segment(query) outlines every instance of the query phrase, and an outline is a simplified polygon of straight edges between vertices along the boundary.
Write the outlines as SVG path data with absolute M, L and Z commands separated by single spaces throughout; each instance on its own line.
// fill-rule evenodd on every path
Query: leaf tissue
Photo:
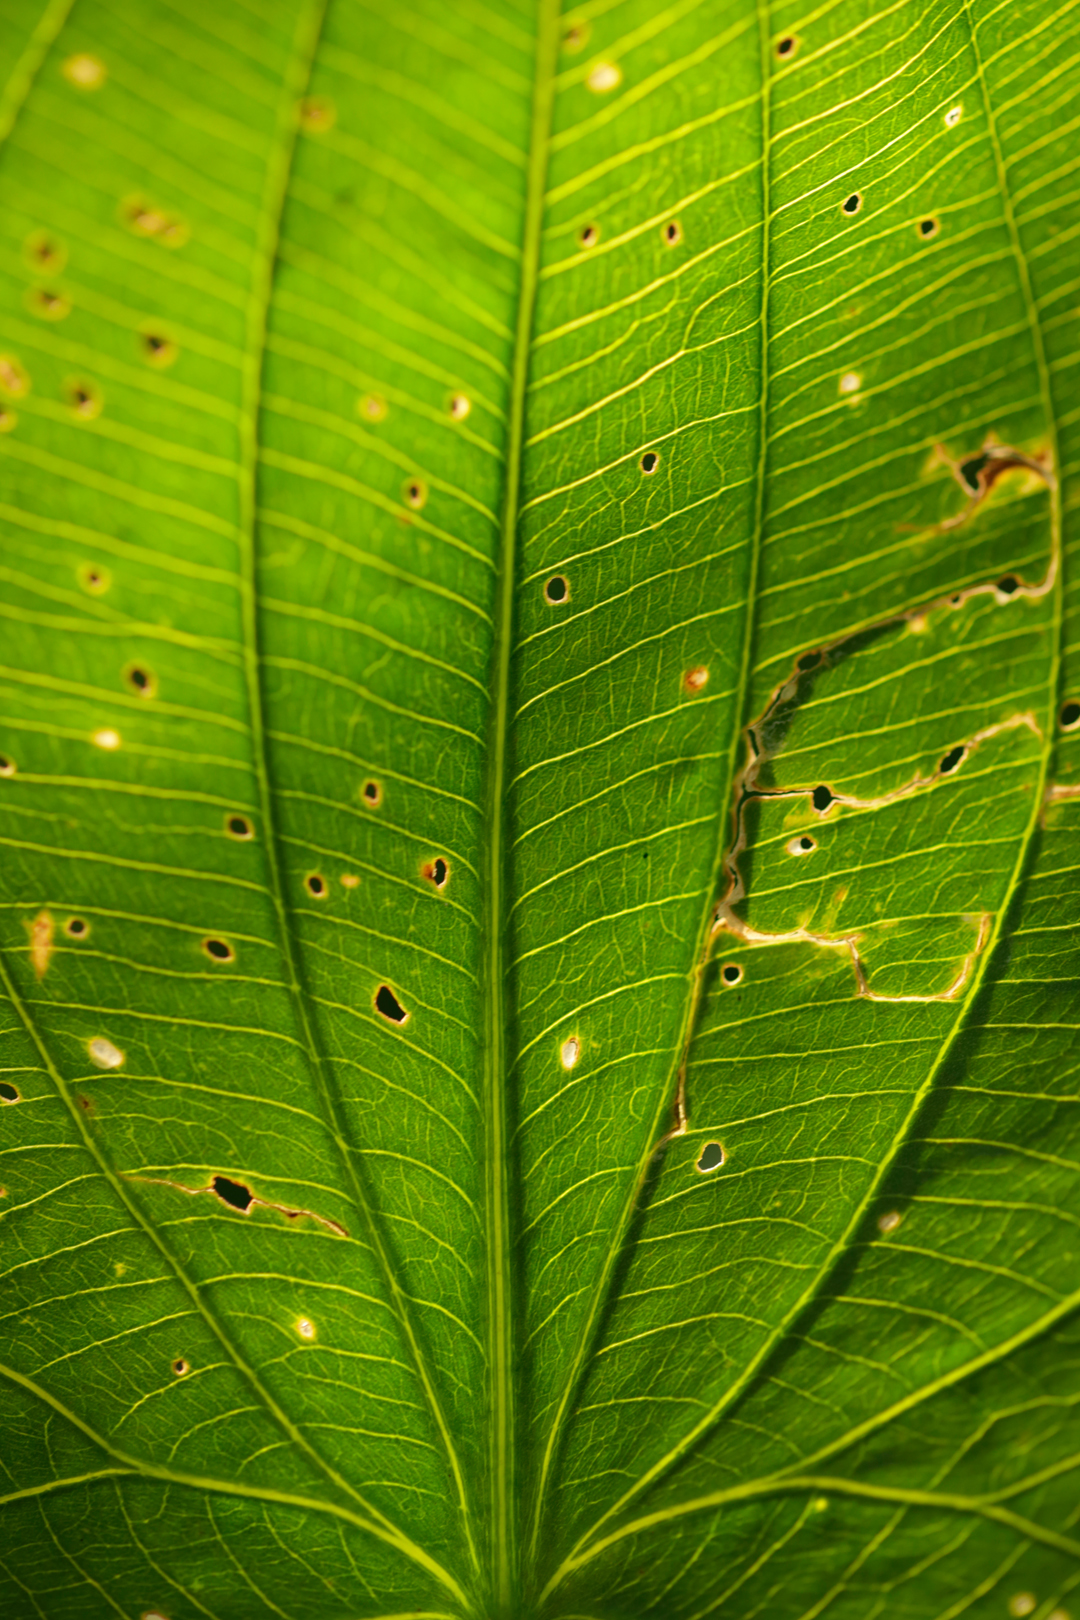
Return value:
M 0 0 L 0 1614 L 9 1620 L 1059 1620 L 1080 1617 L 1080 1064 L 1077 1059 L 1080 773 L 1080 394 L 1080 13 L 1067 0 L 217 0 Z

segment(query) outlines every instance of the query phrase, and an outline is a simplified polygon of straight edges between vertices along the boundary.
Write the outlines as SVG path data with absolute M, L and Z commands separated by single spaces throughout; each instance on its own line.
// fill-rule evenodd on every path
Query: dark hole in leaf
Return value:
M 0 754 L 0 775 L 9 775 L 14 774 L 14 763 L 6 756 Z
M 172 1365 L 172 1370 L 176 1376 L 181 1377 L 187 1373 L 188 1369 L 188 1364 L 181 1358 L 174 1361 Z
M 668 222 L 664 230 L 664 235 L 667 242 L 672 245 L 678 243 L 681 239 L 681 227 L 677 221 L 673 220 Z
M 920 220 L 919 227 L 919 232 L 925 238 L 933 236 L 937 229 L 937 221 L 931 218 Z
M 655 469 L 658 464 L 659 458 L 655 452 L 647 451 L 641 458 L 640 465 L 643 472 L 650 475 Z
M 379 987 L 375 999 L 375 1004 L 379 1012 L 388 1019 L 396 1023 L 403 1023 L 408 1015 L 388 986 L 384 984 Z
M 140 693 L 146 693 L 151 688 L 152 678 L 148 671 L 135 665 L 128 672 L 128 679 L 131 685 Z
M 1019 582 L 1014 576 L 1008 575 L 999 580 L 997 588 L 1002 594 L 1011 595 L 1019 588 Z
M 826 785 L 822 784 L 814 789 L 812 797 L 812 802 L 815 809 L 822 813 L 828 810 L 834 799 L 834 795 Z
M 370 804 L 374 806 L 379 804 L 381 800 L 381 789 L 378 783 L 372 780 L 369 780 L 364 783 L 362 790 L 362 794 L 365 800 Z
M 439 857 L 434 862 L 432 866 L 432 880 L 435 884 L 437 888 L 441 888 L 446 882 L 448 870 L 446 861 Z
M 862 200 L 860 193 L 852 193 L 843 203 L 842 208 L 846 215 L 855 215 L 861 206 Z
M 253 1201 L 253 1196 L 247 1187 L 219 1174 L 214 1176 L 212 1182 L 212 1190 L 223 1202 L 241 1211 L 246 1211 Z
M 208 938 L 204 943 L 204 948 L 211 957 L 219 961 L 227 961 L 233 958 L 233 950 L 227 942 L 219 938 Z
M 788 57 L 793 53 L 796 43 L 794 37 L 790 36 L 784 36 L 778 43 L 776 47 L 778 56 L 782 58 Z
M 720 1167 L 725 1163 L 725 1155 L 723 1147 L 719 1142 L 708 1142 L 704 1146 L 697 1162 L 697 1169 L 704 1173 Z
M 545 599 L 552 604 L 562 602 L 568 596 L 568 581 L 562 576 L 555 576 L 548 580 L 544 588 Z
M 739 982 L 743 975 L 743 970 L 738 964 L 728 963 L 722 969 L 722 977 L 727 984 L 731 985 Z
M 803 655 L 798 661 L 797 668 L 801 671 L 807 671 L 816 667 L 820 661 L 822 654 L 817 651 Z
M 588 247 L 594 245 L 598 239 L 599 234 L 597 228 L 592 225 L 588 225 L 581 231 L 580 238 L 581 245 Z
M 6 1082 L 0 1082 L 0 1099 L 8 1103 L 13 1103 L 20 1100 L 20 1094 L 14 1086 Z
M 1070 729 L 1076 726 L 1080 720 L 1080 703 L 1070 700 L 1063 705 L 1060 714 L 1060 724 L 1065 729 Z
M 227 817 L 227 831 L 233 837 L 239 839 L 249 839 L 253 837 L 254 830 L 251 822 L 244 816 L 238 814 Z
M 987 465 L 990 458 L 984 454 L 967 459 L 959 465 L 960 476 L 971 492 L 976 495 L 979 491 L 979 476 Z
M 800 847 L 805 851 L 811 851 L 816 847 L 813 839 L 807 836 L 800 837 Z
M 318 874 L 310 874 L 306 880 L 306 885 L 310 893 L 316 897 L 321 897 L 325 895 L 326 891 L 326 885 L 324 879 Z
M 79 937 L 85 934 L 87 930 L 87 924 L 82 918 L 76 917 L 71 917 L 65 925 L 65 932 L 71 937 Z
M 940 774 L 946 774 L 954 770 L 964 757 L 966 750 L 963 745 L 957 745 L 942 758 L 939 767 Z

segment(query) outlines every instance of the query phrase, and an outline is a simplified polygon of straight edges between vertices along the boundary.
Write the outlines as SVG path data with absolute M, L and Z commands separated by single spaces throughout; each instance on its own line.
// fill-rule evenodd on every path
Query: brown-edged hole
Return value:
M 560 605 L 569 599 L 569 584 L 565 576 L 557 575 L 549 579 L 544 586 L 544 597 L 546 602 L 551 605 Z
M 233 839 L 242 841 L 254 838 L 254 826 L 247 816 L 237 813 L 226 815 L 225 823 L 226 833 Z
M 588 248 L 594 246 L 599 240 L 600 233 L 599 228 L 594 225 L 590 224 L 583 228 L 580 234 L 579 239 L 581 246 Z
M 5 755 L 0 755 L 0 777 L 11 777 L 15 775 L 17 770 L 15 762 L 9 757 Z
M 374 808 L 379 806 L 382 800 L 382 787 L 377 781 L 370 779 L 365 781 L 361 790 L 361 795 L 365 803 L 370 807 Z
M 1061 728 L 1065 730 L 1075 729 L 1080 722 L 1080 702 L 1069 700 L 1062 706 L 1059 717 Z
M 315 898 L 322 899 L 327 897 L 327 886 L 323 877 L 317 873 L 313 873 L 306 876 L 305 883 L 309 893 Z
M 786 35 L 779 40 L 776 47 L 776 55 L 783 60 L 790 60 L 796 51 L 798 42 L 795 36 Z
M 374 998 L 376 1007 L 380 1014 L 390 1021 L 396 1024 L 402 1024 L 408 1019 L 408 1013 L 402 1006 L 388 985 L 382 984 L 378 989 Z
M 682 239 L 682 229 L 678 220 L 671 220 L 664 226 L 662 234 L 665 243 L 670 246 L 677 245 Z
M 721 977 L 726 985 L 731 986 L 739 983 L 743 977 L 743 969 L 741 965 L 733 963 L 728 963 L 721 968 Z
M 172 1372 L 178 1377 L 182 1377 L 186 1375 L 189 1370 L 189 1364 L 182 1358 L 177 1358 L 172 1365 Z
M 449 866 L 446 860 L 440 856 L 425 864 L 422 870 L 422 875 L 438 889 L 443 889 L 449 877 Z
M 253 1201 L 253 1195 L 246 1186 L 220 1174 L 216 1174 L 211 1181 L 211 1189 L 220 1199 L 231 1207 L 243 1212 L 249 1209 Z
M 861 208 L 863 200 L 861 194 L 856 192 L 849 195 L 841 206 L 844 213 L 850 216 L 855 215 Z
M 427 487 L 423 480 L 416 478 L 412 478 L 404 485 L 404 494 L 406 502 L 413 510 L 421 510 L 425 504 L 427 499 Z
M 724 1166 L 726 1156 L 722 1144 L 716 1141 L 711 1141 L 704 1144 L 701 1153 L 696 1162 L 696 1167 L 698 1171 L 704 1174 Z
M 640 460 L 640 467 L 642 472 L 647 475 L 654 473 L 659 464 L 659 455 L 653 451 L 647 451 L 642 456 Z
M 0 1082 L 0 1102 L 7 1104 L 17 1103 L 20 1099 L 20 1094 L 16 1087 L 7 1082 Z
M 202 942 L 202 948 L 207 956 L 217 963 L 232 962 L 235 958 L 235 952 L 227 941 L 218 937 L 207 937 Z
M 935 236 L 939 230 L 939 222 L 934 218 L 928 217 L 920 220 L 917 228 L 920 238 L 925 239 L 929 239 Z
M 149 699 L 156 695 L 157 685 L 155 676 L 144 666 L 137 664 L 130 664 L 123 670 L 123 678 L 126 684 L 139 696 Z
M 71 916 L 64 924 L 64 931 L 67 936 L 74 939 L 83 939 L 89 934 L 89 926 L 85 920 L 78 916 Z

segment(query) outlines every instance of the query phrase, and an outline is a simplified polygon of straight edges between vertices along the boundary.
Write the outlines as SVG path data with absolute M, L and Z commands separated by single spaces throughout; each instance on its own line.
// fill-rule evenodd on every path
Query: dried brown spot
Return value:
M 30 955 L 36 978 L 41 981 L 46 974 L 54 947 L 54 921 L 48 910 L 43 910 L 31 921 L 25 923 L 30 936 Z

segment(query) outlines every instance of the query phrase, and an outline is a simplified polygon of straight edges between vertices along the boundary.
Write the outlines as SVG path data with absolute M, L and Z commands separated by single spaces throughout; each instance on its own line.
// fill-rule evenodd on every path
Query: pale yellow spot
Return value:
M 53 918 L 47 910 L 43 910 L 31 921 L 27 921 L 26 926 L 30 935 L 30 957 L 38 981 L 43 979 L 47 971 L 53 950 L 54 927 Z
M 900 1225 L 902 1217 L 897 1211 L 888 1211 L 878 1218 L 878 1228 L 883 1234 L 887 1234 L 894 1230 Z
M 313 1340 L 316 1336 L 316 1330 L 312 1322 L 306 1318 L 300 1318 L 296 1323 L 296 1330 L 301 1337 L 307 1340 Z
M 908 621 L 908 626 L 910 633 L 920 635 L 925 633 L 928 627 L 928 622 L 925 616 L 921 614 L 913 614 Z
M 457 393 L 452 398 L 450 408 L 452 417 L 456 420 L 464 420 L 469 414 L 471 410 L 471 402 L 465 394 Z
M 81 89 L 90 90 L 98 89 L 105 81 L 107 74 L 104 64 L 94 56 L 84 52 L 70 57 L 63 63 L 62 72 L 69 82 Z
M 614 63 L 603 61 L 593 66 L 588 75 L 587 82 L 589 88 L 596 93 L 602 93 L 610 91 L 617 87 L 621 81 L 622 77 L 621 69 Z
M 947 127 L 954 127 L 960 120 L 962 113 L 962 106 L 958 104 L 947 111 L 944 117 L 944 121 Z
M 356 874 L 350 873 L 343 873 L 340 878 L 341 885 L 347 889 L 353 889 L 359 886 L 360 878 Z
M 849 395 L 858 391 L 861 386 L 862 380 L 861 376 L 852 370 L 840 376 L 839 385 L 839 392 L 843 395 Z
M 105 1069 L 112 1069 L 119 1068 L 124 1062 L 124 1053 L 105 1037 L 95 1037 L 88 1044 L 88 1050 L 91 1060 L 99 1067 Z
M 569 1070 L 575 1066 L 580 1056 L 581 1045 L 580 1041 L 575 1035 L 563 1042 L 560 1053 L 560 1059 L 564 1069 Z
M 94 733 L 91 740 L 97 747 L 110 751 L 120 748 L 122 739 L 117 730 L 110 728 L 103 728 Z
M 1023 1617 L 1032 1613 L 1038 1604 L 1036 1598 L 1031 1592 L 1022 1592 L 1014 1595 L 1009 1602 L 1009 1614 L 1015 1617 Z

